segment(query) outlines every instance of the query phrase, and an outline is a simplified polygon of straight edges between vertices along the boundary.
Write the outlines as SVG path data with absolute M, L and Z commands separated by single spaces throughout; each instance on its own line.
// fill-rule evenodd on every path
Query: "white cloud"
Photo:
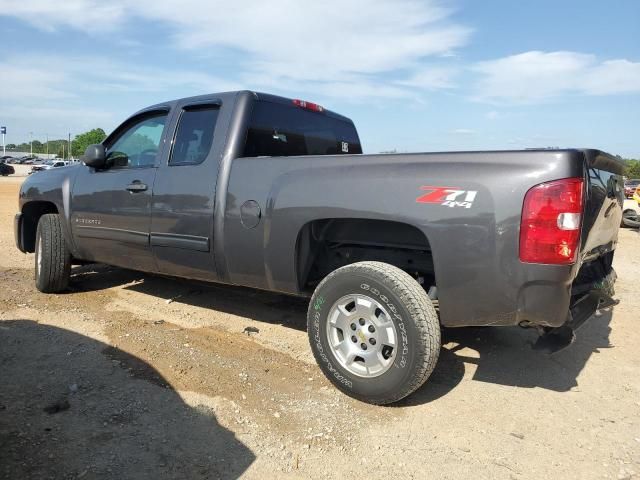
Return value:
M 47 31 L 52 31 L 61 26 L 69 26 L 76 29 L 88 32 L 103 32 L 111 29 L 120 22 L 125 14 L 125 10 L 119 2 L 113 2 L 98 0 L 66 0 L 62 1 L 40 0 L 0 0 L 0 13 L 20 18 L 37 28 Z
M 0 73 L 2 85 L 0 89 L 0 100 L 10 101 L 18 99 L 22 100 L 39 99 L 43 98 L 58 99 L 74 96 L 71 92 L 67 92 L 58 88 L 59 84 L 64 82 L 65 76 L 54 69 L 48 73 L 39 68 L 27 64 L 17 64 L 10 62 L 0 62 Z
M 606 61 L 594 67 L 590 74 L 585 80 L 583 88 L 586 93 L 597 95 L 601 95 L 625 93 L 640 93 L 640 63 L 634 63 L 624 59 L 614 60 Z
M 239 52 L 233 64 L 238 76 L 252 81 L 250 85 L 260 86 L 281 82 L 315 82 L 314 87 L 330 96 L 344 97 L 346 91 L 359 97 L 381 95 L 393 98 L 406 95 L 407 87 L 429 89 L 450 87 L 450 73 L 443 69 L 424 70 L 425 58 L 445 56 L 467 43 L 471 30 L 454 22 L 448 0 L 328 0 L 321 2 L 290 0 L 236 0 L 232 2 L 216 0 L 112 0 L 105 2 L 98 0 L 67 0 L 60 2 L 45 0 L 0 0 L 0 14 L 16 16 L 43 30 L 49 30 L 69 27 L 91 34 L 102 34 L 106 31 L 117 31 L 119 38 L 141 21 L 167 26 L 172 34 L 174 47 L 198 53 L 222 49 Z M 406 73 L 406 79 L 395 85 L 384 85 L 383 75 L 389 71 Z
M 41 136 L 46 132 L 57 135 L 61 132 L 76 132 L 100 126 L 108 130 L 134 111 L 149 104 L 182 96 L 194 95 L 209 92 L 239 89 L 238 84 L 210 75 L 195 71 L 172 72 L 167 70 L 140 66 L 125 65 L 118 62 L 87 57 L 24 56 L 0 62 L 0 76 L 2 80 L 0 100 L 3 125 L 12 125 L 11 132 L 19 137 L 31 131 Z
M 10 59 L 0 63 L 0 69 L 3 87 L 0 91 L 0 99 L 17 101 L 32 100 L 42 101 L 48 99 L 73 98 L 87 92 L 156 92 L 168 94 L 174 89 L 191 90 L 193 94 L 215 91 L 229 90 L 238 88 L 238 83 L 196 71 L 183 71 L 175 72 L 170 70 L 141 66 L 127 65 L 114 61 L 85 57 L 28 56 L 19 58 Z
M 640 63 L 634 63 L 627 60 L 612 60 L 599 63 L 595 56 L 581 53 L 565 51 L 552 52 L 531 51 L 490 61 L 479 62 L 471 68 L 480 75 L 475 94 L 475 98 L 492 102 L 525 104 L 543 101 L 568 94 L 602 95 L 640 92 Z
M 452 88 L 455 86 L 454 79 L 459 73 L 458 69 L 450 67 L 422 67 L 415 70 L 407 79 L 398 81 L 398 84 L 427 90 Z
M 464 136 L 473 135 L 477 132 L 475 130 L 466 128 L 459 128 L 451 131 L 452 134 L 459 135 L 466 135 Z

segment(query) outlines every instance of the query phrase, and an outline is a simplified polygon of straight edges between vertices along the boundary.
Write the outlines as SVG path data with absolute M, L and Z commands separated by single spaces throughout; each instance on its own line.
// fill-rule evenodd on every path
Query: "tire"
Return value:
M 633 210 L 624 210 L 623 215 L 621 223 L 621 227 L 634 228 L 638 228 L 640 225 L 640 216 Z
M 342 392 L 364 402 L 381 405 L 396 402 L 412 393 L 426 381 L 436 365 L 441 345 L 441 334 L 438 316 L 432 303 L 424 290 L 411 276 L 394 266 L 379 262 L 360 262 L 337 269 L 325 278 L 317 287 L 310 302 L 307 316 L 309 341 L 316 361 L 327 378 Z
M 61 220 L 58 214 L 45 214 L 40 217 L 37 228 L 35 251 L 35 283 L 38 290 L 44 293 L 54 293 L 61 292 L 67 289 L 70 277 L 71 255 L 66 243 L 63 233 Z

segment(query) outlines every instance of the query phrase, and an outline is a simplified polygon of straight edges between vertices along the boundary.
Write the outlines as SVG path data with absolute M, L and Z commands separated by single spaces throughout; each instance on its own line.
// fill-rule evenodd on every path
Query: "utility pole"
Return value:
M 68 159 L 71 160 L 71 135 L 69 131 L 68 136 Z M 64 158 L 64 155 L 63 156 Z
M 33 150 L 32 146 L 33 138 L 33 132 L 29 132 L 30 138 L 30 156 L 33 156 Z
M 2 135 L 2 140 L 3 156 L 6 155 L 5 144 L 5 140 L 6 128 L 7 127 L 3 126 L 1 127 L 0 128 L 0 132 Z
M 49 142 L 48 138 L 48 134 L 46 134 L 46 150 L 47 160 L 49 157 L 49 146 L 48 142 Z

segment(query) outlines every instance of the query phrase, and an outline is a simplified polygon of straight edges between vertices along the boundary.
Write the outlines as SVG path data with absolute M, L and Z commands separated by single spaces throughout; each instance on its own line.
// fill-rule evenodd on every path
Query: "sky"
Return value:
M 511 0 L 230 0 L 0 0 L 0 125 L 7 127 L 6 143 L 20 143 L 31 138 L 65 138 L 99 126 L 109 132 L 133 112 L 148 105 L 180 97 L 246 88 L 311 101 L 354 119 L 366 154 L 387 151 L 427 151 L 513 149 L 536 147 L 593 147 L 630 158 L 640 158 L 640 0 L 537 0 L 529 3 Z

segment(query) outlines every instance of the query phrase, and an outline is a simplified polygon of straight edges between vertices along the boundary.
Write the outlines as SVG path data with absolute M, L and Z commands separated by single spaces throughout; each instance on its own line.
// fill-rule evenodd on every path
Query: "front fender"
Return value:
M 46 203 L 54 205 L 58 213 L 63 219 L 63 232 L 66 240 L 73 254 L 77 254 L 70 227 L 71 205 L 71 199 L 74 181 L 80 168 L 89 168 L 83 165 L 66 166 L 39 172 L 29 176 L 22 184 L 19 194 L 19 207 L 22 214 L 29 211 L 29 205 L 36 203 Z M 25 219 L 20 221 L 21 228 L 24 228 Z

